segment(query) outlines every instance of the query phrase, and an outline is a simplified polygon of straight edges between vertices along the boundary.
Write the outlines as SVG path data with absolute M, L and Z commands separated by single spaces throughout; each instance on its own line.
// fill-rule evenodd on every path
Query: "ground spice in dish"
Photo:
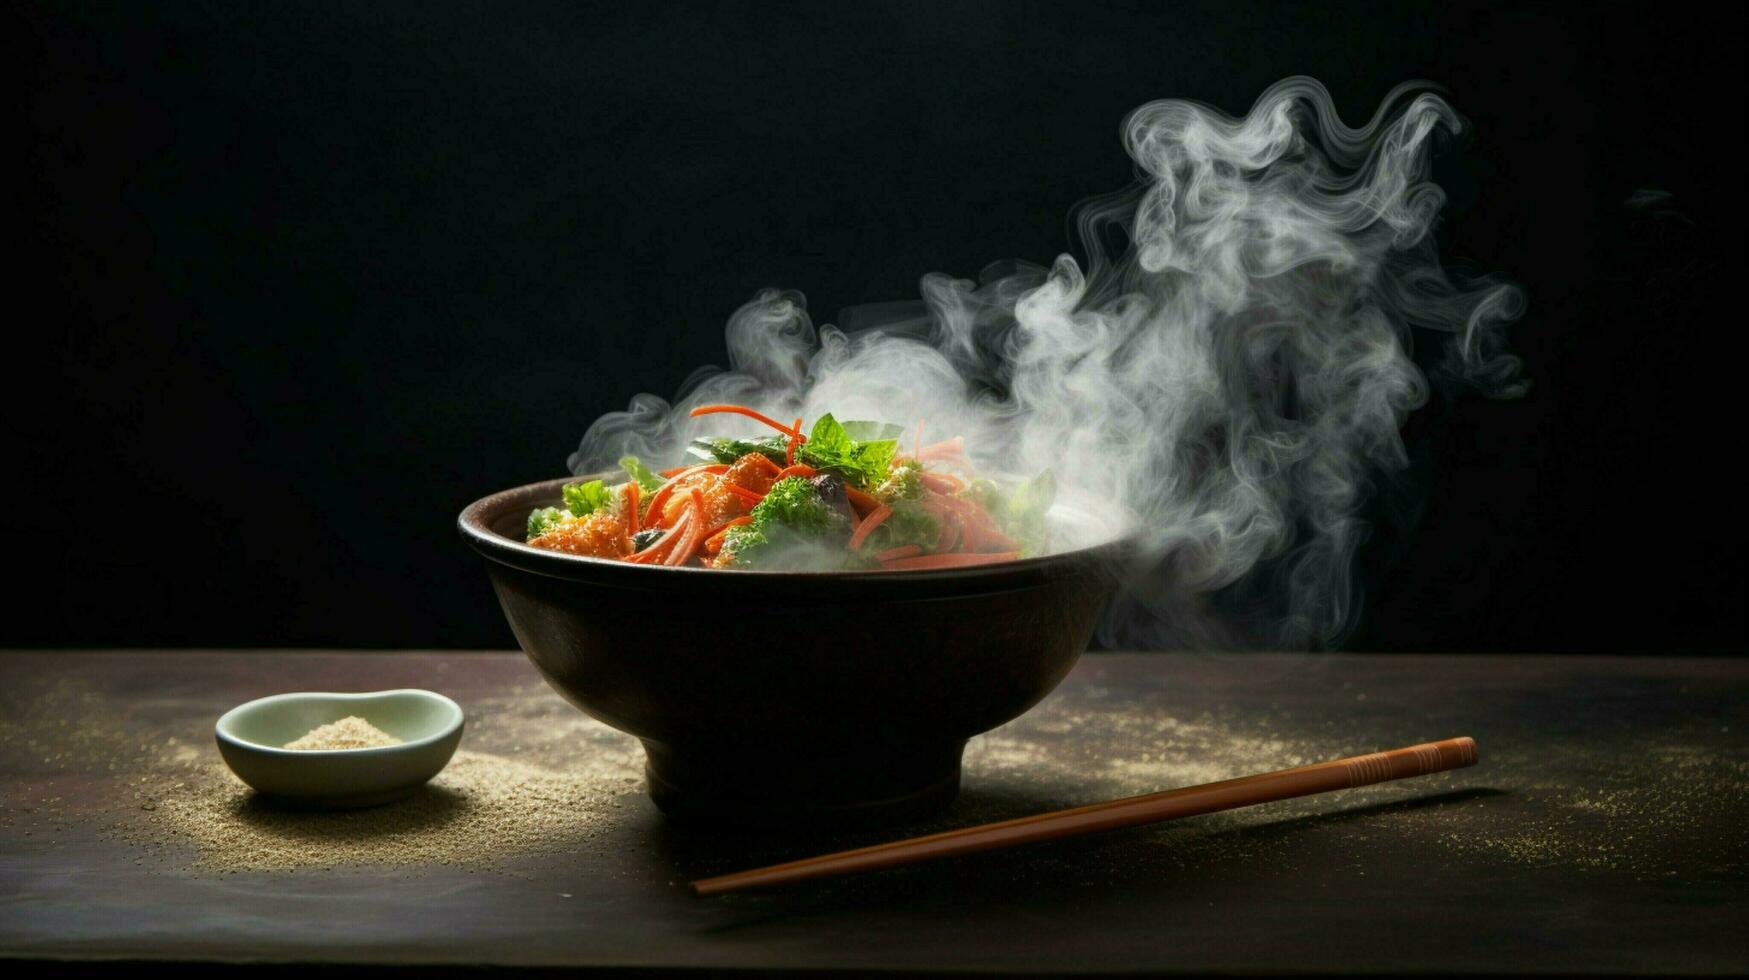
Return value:
M 401 744 L 403 740 L 377 728 L 361 717 L 348 716 L 331 723 L 319 726 L 299 738 L 285 744 L 284 748 L 296 750 L 330 750 L 375 748 Z

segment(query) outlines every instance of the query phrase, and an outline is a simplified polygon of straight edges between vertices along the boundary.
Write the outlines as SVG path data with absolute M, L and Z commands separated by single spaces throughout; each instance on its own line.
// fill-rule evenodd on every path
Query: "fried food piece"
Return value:
M 631 540 L 626 523 L 620 515 L 602 510 L 584 518 L 564 521 L 528 542 L 531 546 L 583 556 L 618 559 L 628 556 L 632 551 Z
M 704 491 L 707 525 L 713 527 L 748 512 L 754 504 L 721 484 L 729 484 L 761 495 L 769 491 L 777 471 L 776 466 L 759 453 L 747 453 L 721 475 L 721 483 L 715 475 L 701 473 L 684 480 L 663 506 L 662 526 L 671 526 L 685 510 L 689 496 L 686 489 L 695 486 Z

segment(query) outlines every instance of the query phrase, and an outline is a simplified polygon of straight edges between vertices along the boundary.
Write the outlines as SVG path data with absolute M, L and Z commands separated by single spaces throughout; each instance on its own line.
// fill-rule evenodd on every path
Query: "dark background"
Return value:
M 697 364 L 722 361 L 722 321 L 762 285 L 801 288 L 821 321 L 848 304 L 912 297 L 924 271 L 971 275 L 994 258 L 1046 261 L 1070 246 L 1064 220 L 1074 202 L 1130 180 L 1115 128 L 1127 110 L 1154 97 L 1191 97 L 1239 114 L 1273 80 L 1303 72 L 1328 84 L 1346 120 L 1362 122 L 1396 82 L 1439 82 L 1474 128 L 1437 166 L 1451 199 L 1439 236 L 1450 259 L 1523 282 L 1531 307 L 1512 335 L 1535 386 L 1524 401 L 1436 404 L 1409 425 L 1418 517 L 1405 530 L 1382 529 L 1361 559 L 1368 607 L 1349 647 L 1370 650 L 1737 652 L 1743 647 L 1740 312 L 1725 301 L 1742 283 L 1742 16 L 1665 3 L 1495 9 L 1457 4 L 902 3 L 716 6 L 353 3 L 38 5 L 9 8 L 8 34 L 24 42 L 22 170 L 8 378 L 6 539 L 17 568 L 2 645 L 506 646 L 512 644 L 473 556 L 451 530 L 455 512 L 484 492 L 557 474 L 590 420 L 644 390 L 668 395 Z M 1653 208 L 1624 205 L 1639 188 L 1671 195 Z

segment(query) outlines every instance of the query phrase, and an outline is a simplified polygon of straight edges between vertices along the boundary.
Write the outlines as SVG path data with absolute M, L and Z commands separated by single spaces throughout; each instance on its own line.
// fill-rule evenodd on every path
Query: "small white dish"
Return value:
M 233 708 L 217 720 L 215 734 L 220 753 L 233 772 L 254 790 L 278 800 L 312 806 L 346 808 L 383 804 L 409 795 L 444 769 L 459 744 L 465 723 L 462 709 L 450 698 L 427 690 L 406 689 L 363 693 L 297 692 L 264 697 Z M 317 727 L 354 715 L 403 741 L 398 745 L 359 749 L 295 750 L 282 747 Z

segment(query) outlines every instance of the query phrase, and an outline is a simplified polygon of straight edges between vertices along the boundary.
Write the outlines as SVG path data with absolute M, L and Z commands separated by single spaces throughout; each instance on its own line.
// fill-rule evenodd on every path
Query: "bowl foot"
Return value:
M 851 753 L 826 753 L 747 748 L 732 751 L 724 747 L 687 751 L 645 739 L 647 783 L 652 799 L 668 817 L 690 823 L 714 823 L 766 829 L 837 829 L 883 827 L 920 819 L 944 809 L 958 794 L 963 741 L 883 753 L 876 757 L 859 757 Z

